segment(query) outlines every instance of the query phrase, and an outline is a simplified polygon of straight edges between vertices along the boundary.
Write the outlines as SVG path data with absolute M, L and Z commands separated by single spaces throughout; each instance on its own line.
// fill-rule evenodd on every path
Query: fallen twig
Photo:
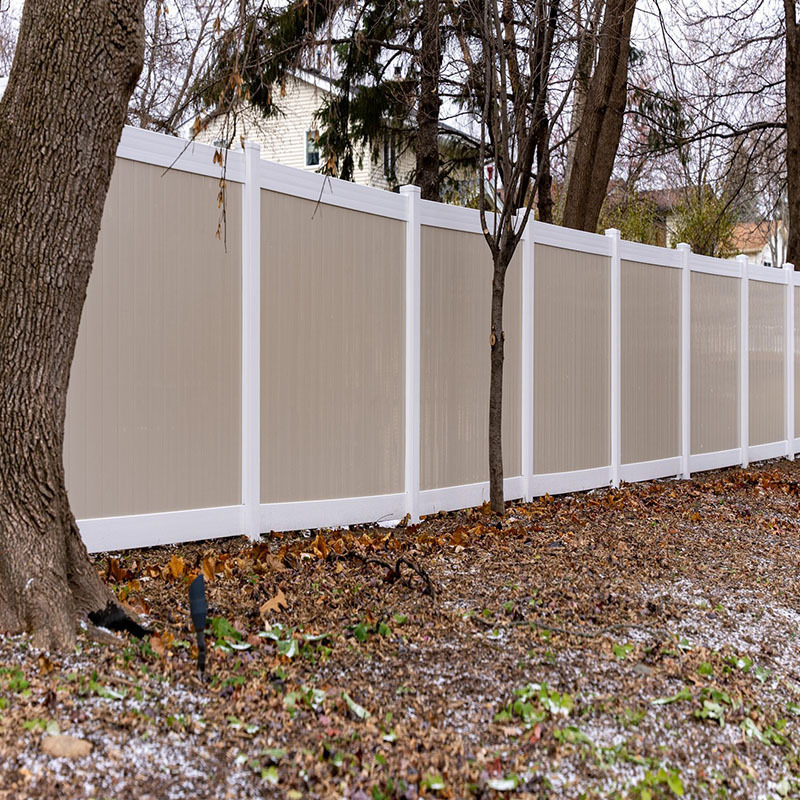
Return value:
M 386 581 L 393 583 L 402 578 L 402 572 L 401 567 L 404 565 L 417 574 L 426 586 L 423 593 L 428 595 L 435 600 L 435 591 L 433 582 L 425 570 L 418 564 L 412 560 L 404 556 L 398 557 L 394 565 L 383 559 L 373 556 L 366 556 L 356 551 L 350 551 L 336 556 L 337 559 L 356 558 L 360 560 L 365 564 L 375 564 L 388 570 Z

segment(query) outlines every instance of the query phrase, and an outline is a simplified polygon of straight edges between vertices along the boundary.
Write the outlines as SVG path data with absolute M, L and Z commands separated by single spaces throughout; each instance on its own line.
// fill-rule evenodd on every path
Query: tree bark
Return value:
M 114 598 L 92 566 L 71 511 L 64 480 L 63 443 L 68 380 L 104 205 L 126 112 L 143 60 L 143 0 L 26 0 L 14 64 L 0 108 L 0 314 L 0 610 L 0 632 L 32 632 L 34 645 L 51 650 L 74 646 L 77 616 L 83 612 L 102 622 L 104 611 L 122 618 Z
M 491 308 L 490 359 L 489 430 L 489 464 L 490 506 L 493 513 L 504 515 L 504 473 L 502 443 L 502 414 L 503 392 L 504 355 L 503 311 L 505 280 L 509 260 L 503 247 L 496 255 L 493 274 Z
M 553 223 L 552 175 L 550 166 L 549 133 L 547 118 L 540 120 L 537 147 L 537 172 L 538 176 L 537 187 L 537 206 L 539 214 L 539 220 L 546 223 Z
M 785 78 L 786 114 L 786 137 L 787 149 L 786 154 L 788 205 L 788 237 L 786 259 L 788 263 L 794 264 L 796 269 L 800 268 L 800 34 L 796 17 L 794 0 L 784 0 L 786 37 Z
M 589 85 L 581 118 L 564 206 L 562 224 L 567 227 L 595 232 L 618 149 L 627 99 L 627 83 L 631 28 L 637 0 L 608 0 L 598 38 L 598 63 Z
M 442 57 L 440 26 L 441 17 L 439 0 L 423 0 L 421 20 L 421 46 L 419 56 L 420 76 L 415 149 L 416 155 L 416 176 L 421 198 L 433 201 L 440 201 L 440 157 L 438 139 L 438 132 L 440 109 L 439 83 Z

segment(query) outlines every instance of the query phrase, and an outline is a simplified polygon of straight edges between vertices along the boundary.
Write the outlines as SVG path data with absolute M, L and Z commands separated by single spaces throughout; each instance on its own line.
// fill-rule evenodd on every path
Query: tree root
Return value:
M 419 564 L 404 556 L 399 556 L 393 565 L 384 559 L 366 555 L 353 551 L 345 553 L 336 555 L 336 559 L 356 558 L 366 565 L 378 565 L 388 570 L 385 580 L 390 583 L 394 583 L 402 578 L 402 566 L 404 565 L 410 570 L 417 574 L 424 584 L 423 594 L 430 596 L 435 601 L 435 591 L 433 582 L 428 574 Z M 410 580 L 406 583 L 410 586 Z
M 142 638 L 150 633 L 150 632 L 139 624 L 118 605 L 109 602 L 103 610 L 89 613 L 88 615 L 89 619 L 95 626 L 114 631 L 127 631 L 137 638 Z

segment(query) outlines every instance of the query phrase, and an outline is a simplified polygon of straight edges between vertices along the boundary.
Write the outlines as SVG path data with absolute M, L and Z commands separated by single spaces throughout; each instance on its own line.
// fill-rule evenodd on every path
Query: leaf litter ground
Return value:
M 78 651 L 66 657 L 34 651 L 25 637 L 0 637 L 0 798 L 339 798 L 366 799 L 432 797 L 670 798 L 675 797 L 783 798 L 800 796 L 800 680 L 798 570 L 800 562 L 800 465 L 774 461 L 746 470 L 718 471 L 687 482 L 663 481 L 510 505 L 502 528 L 482 509 L 428 517 L 418 526 L 272 534 L 255 544 L 242 538 L 95 556 L 95 564 L 122 599 L 156 631 L 147 641 L 117 640 L 95 630 L 81 636 Z M 197 678 L 186 588 L 199 569 L 206 575 L 209 605 L 209 658 L 206 683 Z M 59 758 L 56 735 L 72 736 L 91 745 L 90 754 Z

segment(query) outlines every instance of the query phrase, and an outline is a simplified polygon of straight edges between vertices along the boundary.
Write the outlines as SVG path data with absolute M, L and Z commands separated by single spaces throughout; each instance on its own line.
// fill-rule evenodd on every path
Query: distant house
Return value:
M 309 171 L 321 171 L 323 156 L 319 139 L 322 132 L 317 116 L 325 100 L 336 88 L 328 79 L 311 72 L 297 71 L 287 79 L 280 92 L 275 92 L 275 113 L 265 118 L 257 109 L 247 110 L 237 122 L 237 137 L 260 144 L 262 158 Z M 374 147 L 364 148 L 355 154 L 354 182 L 387 190 L 394 190 L 400 185 L 410 182 L 416 165 L 416 159 L 413 149 L 413 137 L 389 137 Z M 443 188 L 444 200 L 463 203 L 469 192 L 477 193 L 478 170 L 457 166 L 452 171 L 450 179 Z M 445 159 L 472 146 L 477 151 L 478 142 L 467 134 L 445 125 L 440 125 L 440 151 Z M 219 139 L 219 129 L 211 126 L 197 138 L 220 145 L 226 144 Z
M 786 259 L 787 231 L 782 220 L 741 221 L 734 225 L 729 248 L 737 255 L 744 254 L 752 264 L 774 267 L 781 267 Z M 656 243 L 661 246 L 671 247 L 676 244 L 675 224 L 676 210 L 683 202 L 684 194 L 681 189 L 669 188 L 641 192 L 654 207 L 654 220 L 656 228 Z
M 743 222 L 735 225 L 733 231 L 733 246 L 740 253 L 746 255 L 750 263 L 771 267 L 782 267 L 786 259 L 787 233 L 782 220 L 777 221 Z

